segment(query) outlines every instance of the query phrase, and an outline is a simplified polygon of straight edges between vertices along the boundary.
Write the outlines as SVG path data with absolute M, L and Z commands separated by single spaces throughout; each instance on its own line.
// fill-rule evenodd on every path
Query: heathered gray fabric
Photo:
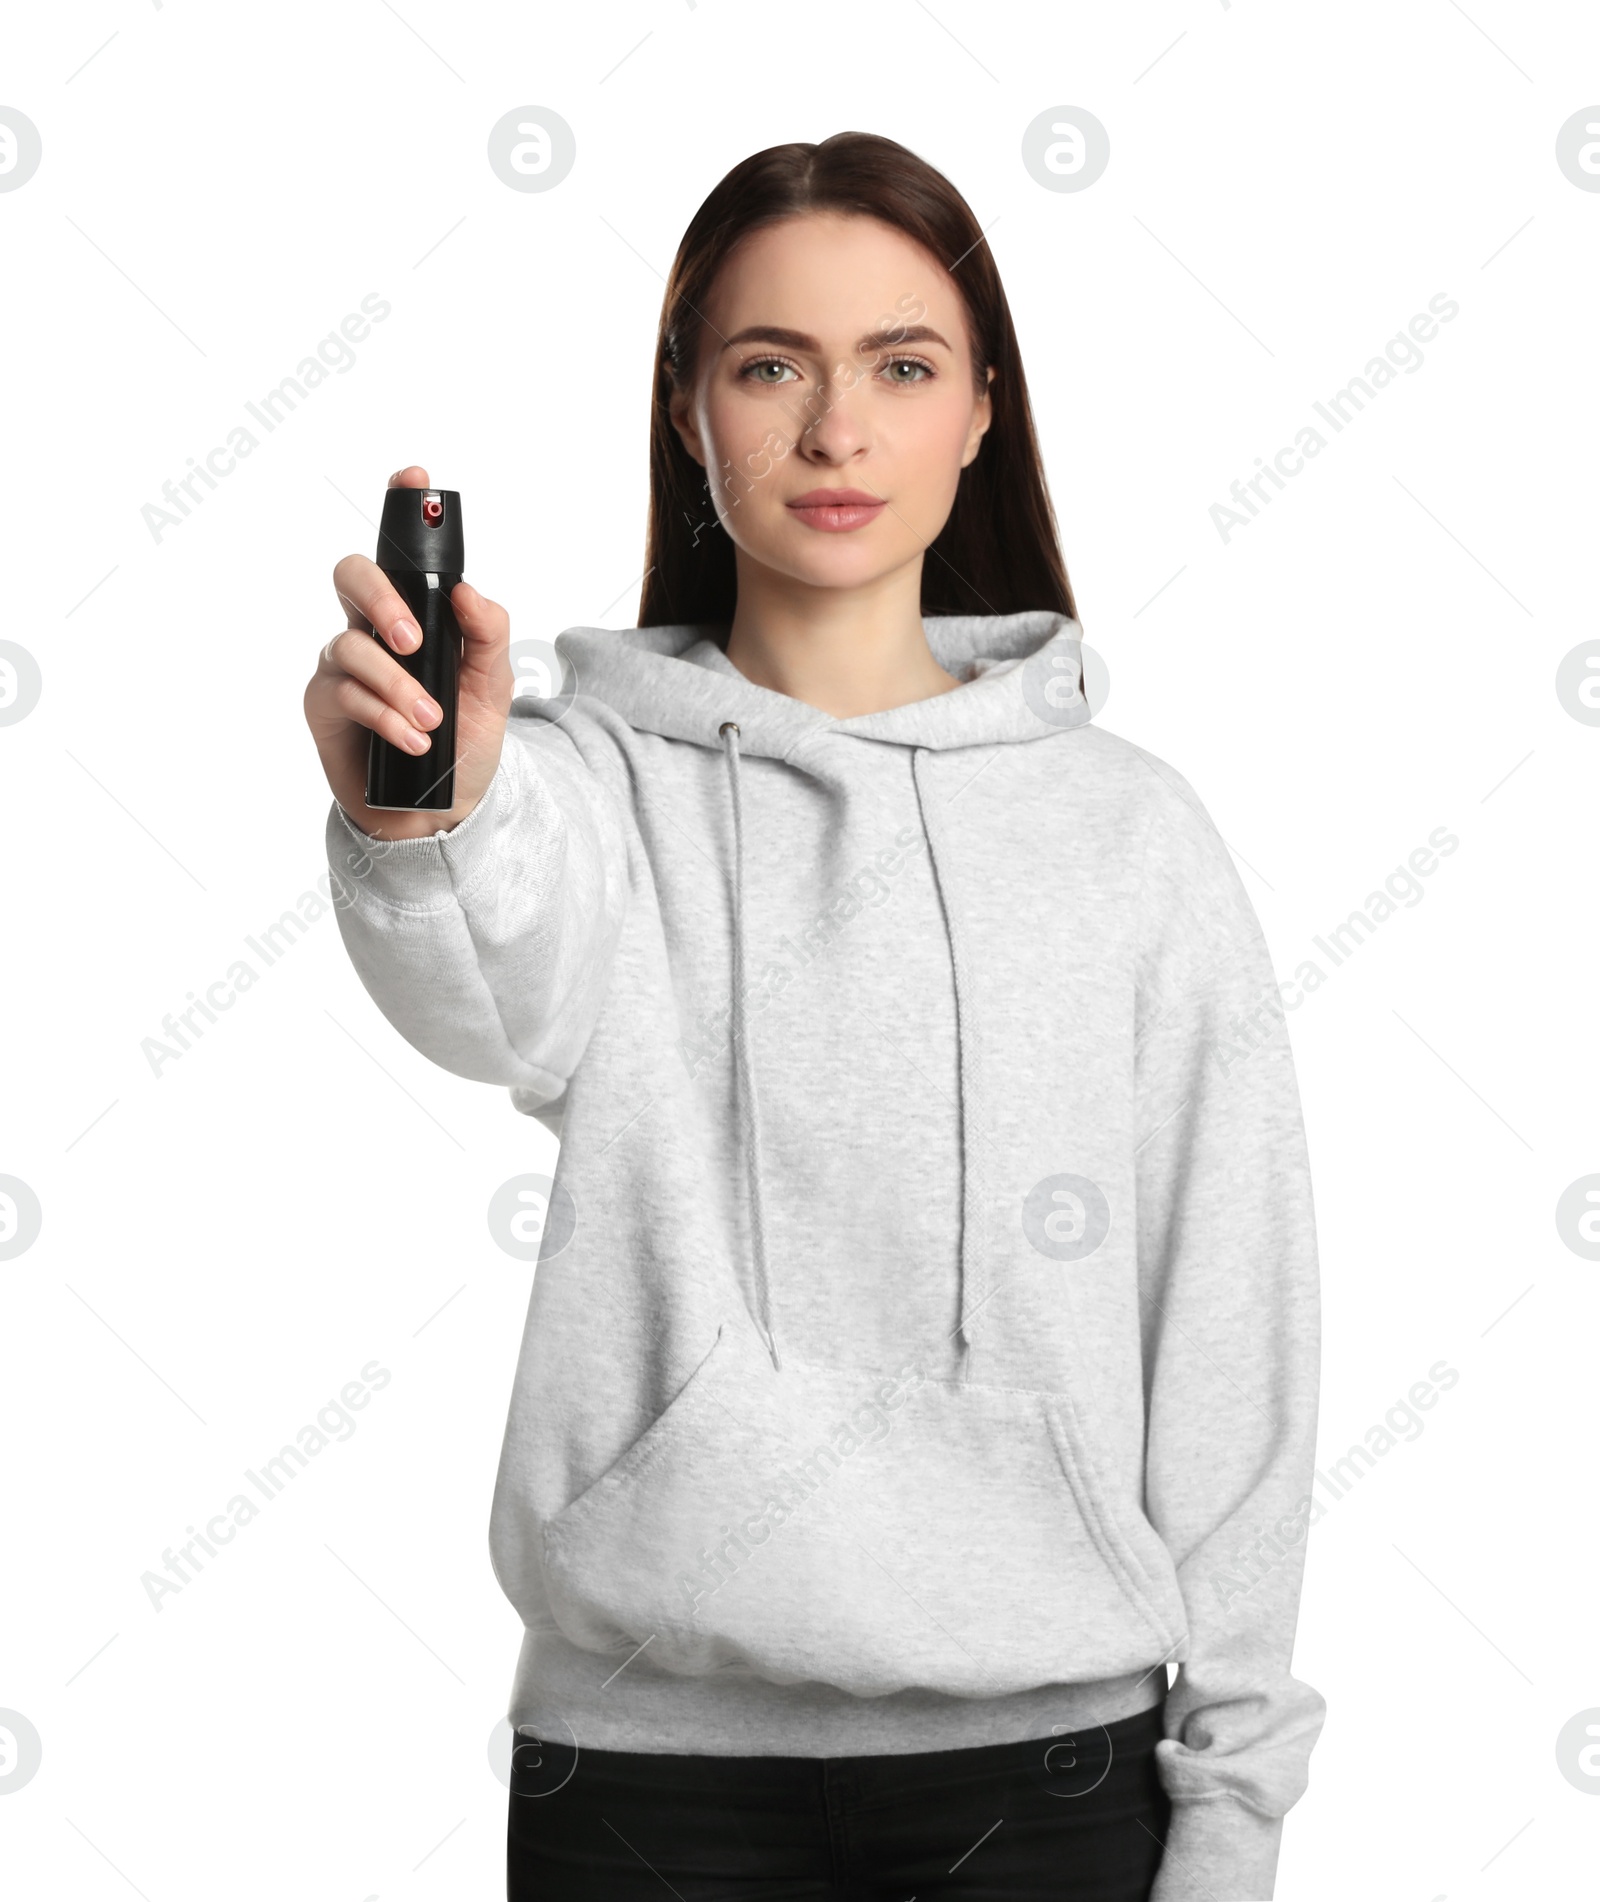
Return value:
M 1272 1894 L 1283 1814 L 1302 1793 L 1324 1701 L 1290 1672 L 1310 1497 L 1319 1361 L 1316 1239 L 1300 1104 L 1271 958 L 1231 857 L 1185 778 L 1089 720 L 1076 621 L 1042 612 L 924 619 L 931 651 L 964 684 L 930 699 L 846 720 L 746 680 L 705 627 L 567 631 L 557 641 L 577 691 L 515 701 L 499 772 L 481 805 L 453 831 L 384 846 L 330 810 L 327 852 L 352 901 L 336 913 L 355 969 L 386 1018 L 421 1052 L 457 1074 L 501 1085 L 562 1139 L 490 1519 L 495 1574 L 526 1625 L 509 1718 L 590 1747 L 744 1755 L 913 1751 L 1059 1735 L 1158 1703 L 1176 1660 L 1158 1765 L 1176 1808 L 1155 1902 L 1255 1902 Z

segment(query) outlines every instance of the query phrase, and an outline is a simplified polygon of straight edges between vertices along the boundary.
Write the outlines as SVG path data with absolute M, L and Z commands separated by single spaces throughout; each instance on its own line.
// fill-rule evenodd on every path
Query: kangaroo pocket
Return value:
M 669 1406 L 613 1465 L 544 1526 L 543 1547 L 551 1611 L 568 1639 L 591 1651 L 623 1653 L 647 1644 L 652 1665 L 681 1675 L 744 1669 L 775 1682 L 821 1681 L 867 1697 L 919 1686 L 965 1696 L 1003 1695 L 1050 1682 L 1115 1676 L 1181 1653 L 1182 1599 L 1167 1548 L 1141 1513 L 1129 1529 L 1113 1512 L 1068 1397 L 793 1361 L 776 1371 L 750 1329 L 724 1321 L 710 1350 Z

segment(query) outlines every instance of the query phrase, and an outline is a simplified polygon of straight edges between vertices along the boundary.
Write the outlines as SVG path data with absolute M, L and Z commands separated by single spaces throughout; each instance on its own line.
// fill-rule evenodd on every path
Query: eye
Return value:
M 882 367 L 884 372 L 907 368 L 922 371 L 920 376 L 885 375 L 884 380 L 892 385 L 907 387 L 937 378 L 938 373 L 930 363 L 918 357 L 904 355 L 888 358 Z M 780 387 L 780 379 L 763 376 L 757 373 L 768 370 L 791 370 L 798 378 L 802 374 L 794 364 L 777 357 L 751 359 L 743 365 L 739 373 L 740 379 L 770 387 Z
M 886 380 L 893 384 L 907 385 L 933 379 L 937 374 L 932 365 L 919 358 L 908 356 L 897 356 L 889 360 L 886 368 L 906 367 L 920 369 L 926 373 L 924 377 L 914 378 L 889 376 Z
M 741 379 L 765 384 L 770 387 L 777 387 L 777 380 L 758 377 L 755 372 L 766 369 L 794 369 L 795 367 L 784 360 L 773 357 L 752 360 L 744 365 L 740 372 Z

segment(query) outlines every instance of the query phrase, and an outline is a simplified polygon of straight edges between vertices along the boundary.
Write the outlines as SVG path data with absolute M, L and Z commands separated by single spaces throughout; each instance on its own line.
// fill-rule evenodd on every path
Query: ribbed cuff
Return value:
M 1174 1800 L 1164 1854 L 1149 1902 L 1272 1902 L 1284 1819 L 1264 1817 L 1227 1793 L 1213 1797 Z
M 494 776 L 479 803 L 456 826 L 419 837 L 387 840 L 365 833 L 336 799 L 332 804 L 327 830 L 328 857 L 336 891 L 341 883 L 352 891 L 352 903 L 368 898 L 402 911 L 438 910 L 470 890 L 491 864 L 497 832 L 516 799 L 518 789 L 514 774 L 523 749 L 508 737 Z

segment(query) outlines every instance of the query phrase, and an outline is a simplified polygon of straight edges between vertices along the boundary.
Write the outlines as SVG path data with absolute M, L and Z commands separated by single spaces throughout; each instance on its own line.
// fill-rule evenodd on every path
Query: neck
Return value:
M 883 711 L 948 691 L 962 684 L 939 664 L 928 646 L 920 612 L 921 559 L 860 589 L 809 588 L 767 570 L 755 570 L 740 557 L 738 564 L 737 603 L 726 646 L 727 657 L 751 682 L 810 704 L 838 719 Z

